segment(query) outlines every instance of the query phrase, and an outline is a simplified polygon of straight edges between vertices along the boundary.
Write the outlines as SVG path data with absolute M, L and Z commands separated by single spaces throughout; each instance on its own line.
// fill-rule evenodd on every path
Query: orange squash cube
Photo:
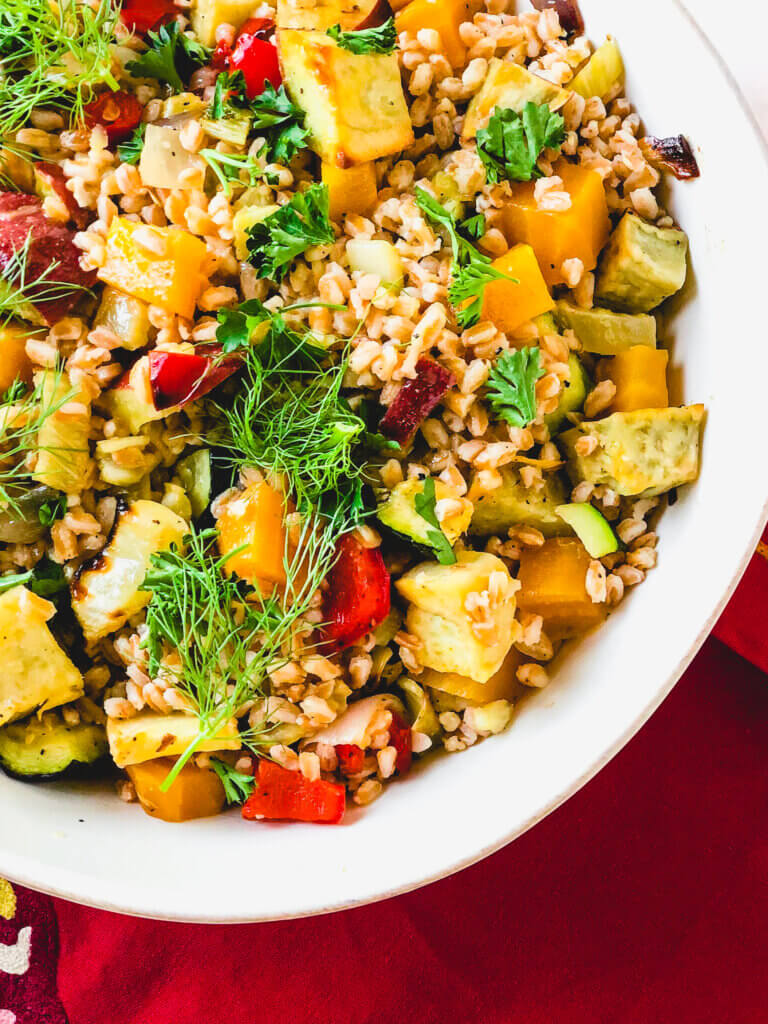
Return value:
M 264 481 L 252 484 L 225 503 L 217 521 L 219 531 L 218 548 L 223 556 L 236 551 L 224 564 L 225 571 L 233 573 L 250 582 L 259 581 L 271 585 L 283 586 L 286 582 L 285 556 L 286 552 L 285 514 L 293 509 L 285 500 L 284 494 Z
M 517 596 L 520 610 L 543 616 L 545 630 L 552 636 L 560 638 L 576 635 L 603 621 L 606 615 L 606 605 L 593 603 L 586 589 L 586 576 L 591 560 L 581 541 L 575 538 L 557 537 L 547 540 L 538 548 L 523 548 L 519 573 L 521 588 Z
M 525 689 L 517 680 L 516 673 L 519 666 L 527 659 L 516 648 L 512 647 L 498 671 L 485 683 L 454 673 L 445 673 L 426 669 L 419 678 L 419 683 L 466 700 L 473 704 L 482 705 L 498 700 L 514 701 Z
M 553 170 L 553 174 L 560 176 L 571 199 L 571 208 L 563 211 L 539 210 L 534 195 L 535 182 L 511 183 L 511 198 L 503 208 L 502 227 L 509 243 L 526 243 L 532 246 L 545 280 L 549 287 L 566 282 L 561 270 L 564 260 L 580 258 L 586 271 L 592 271 L 597 265 L 599 255 L 608 240 L 611 227 L 603 182 L 597 172 L 561 160 Z
M 370 162 L 355 165 L 348 168 L 341 168 L 331 163 L 323 162 L 321 168 L 322 182 L 328 187 L 329 199 L 329 215 L 332 220 L 341 221 L 344 215 L 353 214 L 367 215 L 375 205 L 378 193 L 374 163 Z
M 36 335 L 34 328 L 27 328 L 13 323 L 0 327 L 0 391 L 6 391 L 18 378 L 26 383 L 31 383 L 32 377 L 32 364 L 26 353 L 25 347 L 27 339 Z
M 475 7 L 469 0 L 412 0 L 394 16 L 397 33 L 408 32 L 415 36 L 420 29 L 435 29 L 441 37 L 444 53 L 451 66 L 457 68 L 466 62 L 466 48 L 459 34 L 459 27 L 463 22 L 472 20 Z
M 160 758 L 129 766 L 125 769 L 134 785 L 139 802 L 147 814 L 168 822 L 181 822 L 198 818 L 213 816 L 221 812 L 225 803 L 225 791 L 218 776 L 211 768 L 200 768 L 193 762 L 187 762 L 167 791 L 162 790 L 161 785 L 175 764 L 174 758 Z
M 523 324 L 554 308 L 554 303 L 541 272 L 533 249 L 528 245 L 516 245 L 503 256 L 495 260 L 492 266 L 500 272 L 517 281 L 495 280 L 485 286 L 481 319 L 492 322 L 501 332 L 512 333 Z
M 207 250 L 204 242 L 183 229 L 175 227 L 153 227 L 118 217 L 113 220 L 107 237 L 105 262 L 97 274 L 101 280 L 128 294 L 188 319 L 193 317 L 197 301 L 207 282 L 202 270 L 207 257 Z
M 622 412 L 631 412 L 642 409 L 666 408 L 670 405 L 667 383 L 668 352 L 663 349 L 653 349 L 643 345 L 633 346 L 602 363 L 608 377 L 616 384 L 616 394 L 609 409 L 609 413 Z

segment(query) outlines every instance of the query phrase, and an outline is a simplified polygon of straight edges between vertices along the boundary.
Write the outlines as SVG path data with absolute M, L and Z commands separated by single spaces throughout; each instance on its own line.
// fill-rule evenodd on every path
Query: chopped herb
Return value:
M 124 163 L 135 165 L 140 159 L 145 140 L 146 124 L 142 122 L 133 132 L 130 138 L 117 146 L 117 154 L 120 160 Z
M 32 572 L 28 571 L 23 573 L 11 573 L 0 576 L 0 594 L 17 586 L 28 583 L 32 577 Z
M 208 109 L 208 117 L 215 120 L 226 118 L 231 116 L 246 105 L 246 85 L 244 77 L 241 71 L 230 72 L 222 71 L 217 77 L 211 102 Z
M 218 179 L 226 195 L 230 196 L 232 183 L 236 183 L 244 185 L 253 186 L 263 179 L 269 180 L 271 176 L 259 163 L 255 157 L 245 154 L 226 154 L 210 148 L 200 150 L 200 155 L 206 162 Z
M 397 37 L 394 18 L 390 18 L 380 26 L 361 30 L 344 32 L 339 23 L 328 29 L 326 34 L 336 41 L 338 46 L 355 54 L 390 54 L 396 49 Z
M 41 597 L 50 598 L 68 589 L 68 583 L 62 566 L 45 556 L 31 572 L 31 580 L 28 588 Z
M 525 106 L 521 115 L 513 109 L 497 107 L 493 110 L 487 126 L 477 131 L 477 152 L 485 166 L 488 183 L 497 183 L 502 180 L 528 181 L 543 176 L 536 164 L 542 152 L 546 149 L 559 151 L 565 139 L 564 119 L 560 114 L 552 112 L 547 104 L 538 105 L 529 101 Z
M 265 147 L 262 154 L 268 162 L 287 164 L 299 150 L 305 147 L 309 133 L 304 126 L 304 112 L 292 102 L 282 85 L 276 91 L 271 82 L 266 82 L 264 90 L 250 101 L 249 108 L 254 116 L 252 129 L 265 138 Z
M 482 237 L 486 229 L 485 215 L 482 213 L 481 213 L 466 219 L 459 224 L 459 230 L 464 234 L 476 241 Z
M 255 776 L 239 772 L 227 763 L 216 758 L 212 758 L 210 764 L 222 783 L 228 805 L 244 803 L 254 790 L 256 783 Z
M 522 428 L 527 426 L 536 417 L 535 383 L 545 373 L 540 363 L 540 347 L 529 347 L 505 352 L 499 357 L 491 371 L 487 384 L 487 397 L 495 413 L 513 426 Z
M 424 486 L 422 492 L 416 494 L 414 499 L 415 511 L 433 528 L 427 532 L 428 542 L 435 551 L 437 559 L 440 564 L 449 565 L 456 563 L 457 559 L 449 542 L 441 528 L 436 513 L 436 499 L 435 482 L 433 477 L 428 477 L 424 482 Z
M 329 218 L 329 199 L 327 185 L 315 183 L 304 192 L 296 193 L 289 202 L 267 217 L 249 228 L 247 245 L 249 254 L 249 261 L 256 269 L 258 276 L 278 282 L 282 281 L 291 264 L 310 247 L 333 243 L 335 237 Z
M 181 32 L 177 21 L 163 24 L 157 31 L 148 32 L 149 49 L 136 60 L 126 65 L 126 70 L 134 77 L 152 78 L 170 85 L 175 92 L 183 91 L 185 81 L 197 67 L 202 66 L 210 56 L 211 51 L 195 40 Z
M 39 507 L 38 512 L 39 522 L 43 525 L 49 527 L 58 519 L 63 518 L 66 512 L 67 506 L 66 496 L 62 494 L 59 498 L 44 503 Z

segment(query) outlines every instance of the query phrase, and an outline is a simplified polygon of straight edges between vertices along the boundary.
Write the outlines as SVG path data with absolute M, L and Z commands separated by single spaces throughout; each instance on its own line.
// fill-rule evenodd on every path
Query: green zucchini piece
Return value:
M 585 351 L 596 354 L 611 356 L 637 345 L 645 345 L 654 349 L 657 345 L 657 325 L 654 317 L 647 314 L 623 314 L 600 308 L 582 309 L 564 300 L 559 300 L 556 305 L 555 315 L 561 328 L 573 330 Z
M 648 313 L 682 288 L 686 280 L 688 239 L 684 232 L 673 228 L 659 228 L 643 220 L 633 212 L 627 212 L 613 233 L 601 261 L 597 278 L 595 296 L 597 301 L 614 309 L 629 313 Z
M 208 449 L 202 448 L 195 451 L 178 462 L 176 468 L 177 475 L 189 498 L 193 516 L 198 519 L 205 511 L 210 503 L 212 486 L 211 457 Z
M 441 736 L 442 731 L 436 713 L 426 692 L 419 684 L 409 677 L 401 677 L 398 681 L 398 685 L 404 695 L 406 704 L 413 719 L 412 724 L 412 730 L 428 735 L 433 742 Z
M 428 536 L 435 530 L 433 526 L 416 511 L 415 497 L 423 493 L 425 482 L 421 479 L 415 478 L 400 482 L 392 489 L 387 498 L 377 509 L 377 516 L 381 523 L 390 530 L 429 552 L 434 553 L 434 548 Z M 441 523 L 441 530 L 452 547 L 469 525 L 472 514 L 472 504 L 468 501 L 462 501 L 462 512 L 452 516 Z M 435 501 L 447 498 L 456 498 L 455 490 L 440 480 L 435 479 Z
M 403 618 L 402 614 L 396 606 L 392 606 L 386 618 L 371 632 L 376 646 L 386 646 L 392 641 L 402 626 Z
M 0 541 L 11 543 L 32 543 L 40 539 L 46 532 L 46 527 L 40 520 L 39 513 L 42 506 L 48 502 L 55 502 L 63 496 L 60 492 L 40 483 L 40 485 L 31 485 L 28 490 L 22 491 L 18 488 L 13 488 L 9 496 L 13 502 L 0 510 Z
M 618 550 L 619 545 L 616 535 L 603 515 L 592 505 L 588 503 L 572 503 L 558 507 L 557 512 L 565 522 L 569 524 L 592 558 L 598 559 Z
M 501 470 L 503 484 L 476 501 L 469 532 L 477 536 L 505 535 L 510 527 L 518 525 L 533 526 L 548 537 L 570 533 L 570 529 L 557 514 L 556 508 L 567 501 L 566 489 L 560 477 L 555 474 L 548 474 L 545 478 L 544 486 L 538 491 L 526 489 L 514 469 L 506 468 Z
M 591 382 L 579 358 L 572 352 L 568 360 L 570 375 L 569 380 L 564 383 L 558 407 L 555 411 L 545 416 L 544 420 L 552 437 L 560 430 L 568 414 L 582 409 L 587 394 L 591 386 Z
M 60 715 L 47 713 L 38 720 L 36 716 L 4 726 L 0 731 L 0 767 L 8 774 L 19 779 L 32 780 L 50 779 L 66 774 L 88 774 L 95 764 L 105 758 L 108 752 L 108 744 L 105 730 L 101 725 L 86 723 L 70 726 L 65 723 Z

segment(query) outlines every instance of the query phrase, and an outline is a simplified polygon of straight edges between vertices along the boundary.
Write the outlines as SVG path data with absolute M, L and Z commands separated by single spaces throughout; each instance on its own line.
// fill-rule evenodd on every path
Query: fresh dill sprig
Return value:
M 200 155 L 211 169 L 217 178 L 227 196 L 231 194 L 232 184 L 241 184 L 245 186 L 253 186 L 263 179 L 270 183 L 274 183 L 273 176 L 262 167 L 256 158 L 247 154 L 227 154 L 211 148 L 207 148 L 200 151 Z
M 340 23 L 335 25 L 328 29 L 326 34 L 336 41 L 338 46 L 349 51 L 354 54 L 391 54 L 397 46 L 397 35 L 394 18 L 391 17 L 380 26 L 353 31 L 342 31 Z
M 0 6 L 0 137 L 8 137 L 25 125 L 34 107 L 52 108 L 65 112 L 73 123 L 81 122 L 84 108 L 97 86 L 105 85 L 114 90 L 119 88 L 112 72 L 113 59 L 110 46 L 115 40 L 114 31 L 120 8 L 110 0 L 98 0 L 90 5 L 79 0 L 4 0 Z

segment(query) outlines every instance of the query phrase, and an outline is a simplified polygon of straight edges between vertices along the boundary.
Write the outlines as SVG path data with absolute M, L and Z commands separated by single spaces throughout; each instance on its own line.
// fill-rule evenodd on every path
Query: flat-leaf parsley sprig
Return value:
M 533 421 L 536 415 L 536 402 L 535 383 L 545 373 L 540 361 L 540 350 L 538 346 L 506 351 L 497 360 L 490 373 L 487 383 L 487 398 L 497 416 L 515 427 L 523 428 Z
M 390 54 L 394 52 L 397 42 L 397 36 L 394 19 L 392 16 L 380 26 L 354 31 L 342 31 L 340 23 L 327 30 L 327 35 L 336 41 L 338 46 L 358 55 L 365 54 Z
M 294 261 L 311 247 L 318 245 L 331 245 L 336 238 L 329 218 L 329 194 L 327 185 L 315 183 L 303 192 L 297 192 L 288 203 L 249 228 L 247 244 L 250 262 L 255 268 L 259 276 L 280 283 Z
M 178 22 L 172 21 L 147 34 L 148 49 L 135 60 L 126 65 L 126 70 L 135 77 L 153 78 L 169 85 L 176 92 L 181 92 L 193 71 L 204 64 L 210 56 L 211 50 L 192 38 L 181 32 Z
M 483 254 L 461 235 L 454 216 L 425 190 L 417 187 L 415 193 L 417 206 L 429 220 L 443 227 L 448 234 L 453 251 L 452 278 L 448 297 L 455 309 L 456 320 L 463 329 L 473 326 L 479 321 L 482 309 L 484 288 L 492 281 L 501 279 L 518 282 L 493 267 L 491 259 Z
M 551 111 L 547 104 L 538 105 L 529 101 L 521 114 L 513 109 L 498 107 L 493 110 L 487 126 L 477 131 L 477 151 L 485 167 L 488 182 L 497 183 L 501 180 L 529 181 L 542 176 L 542 172 L 538 169 L 537 162 L 544 149 L 559 151 L 565 139 L 564 118 L 559 114 Z

